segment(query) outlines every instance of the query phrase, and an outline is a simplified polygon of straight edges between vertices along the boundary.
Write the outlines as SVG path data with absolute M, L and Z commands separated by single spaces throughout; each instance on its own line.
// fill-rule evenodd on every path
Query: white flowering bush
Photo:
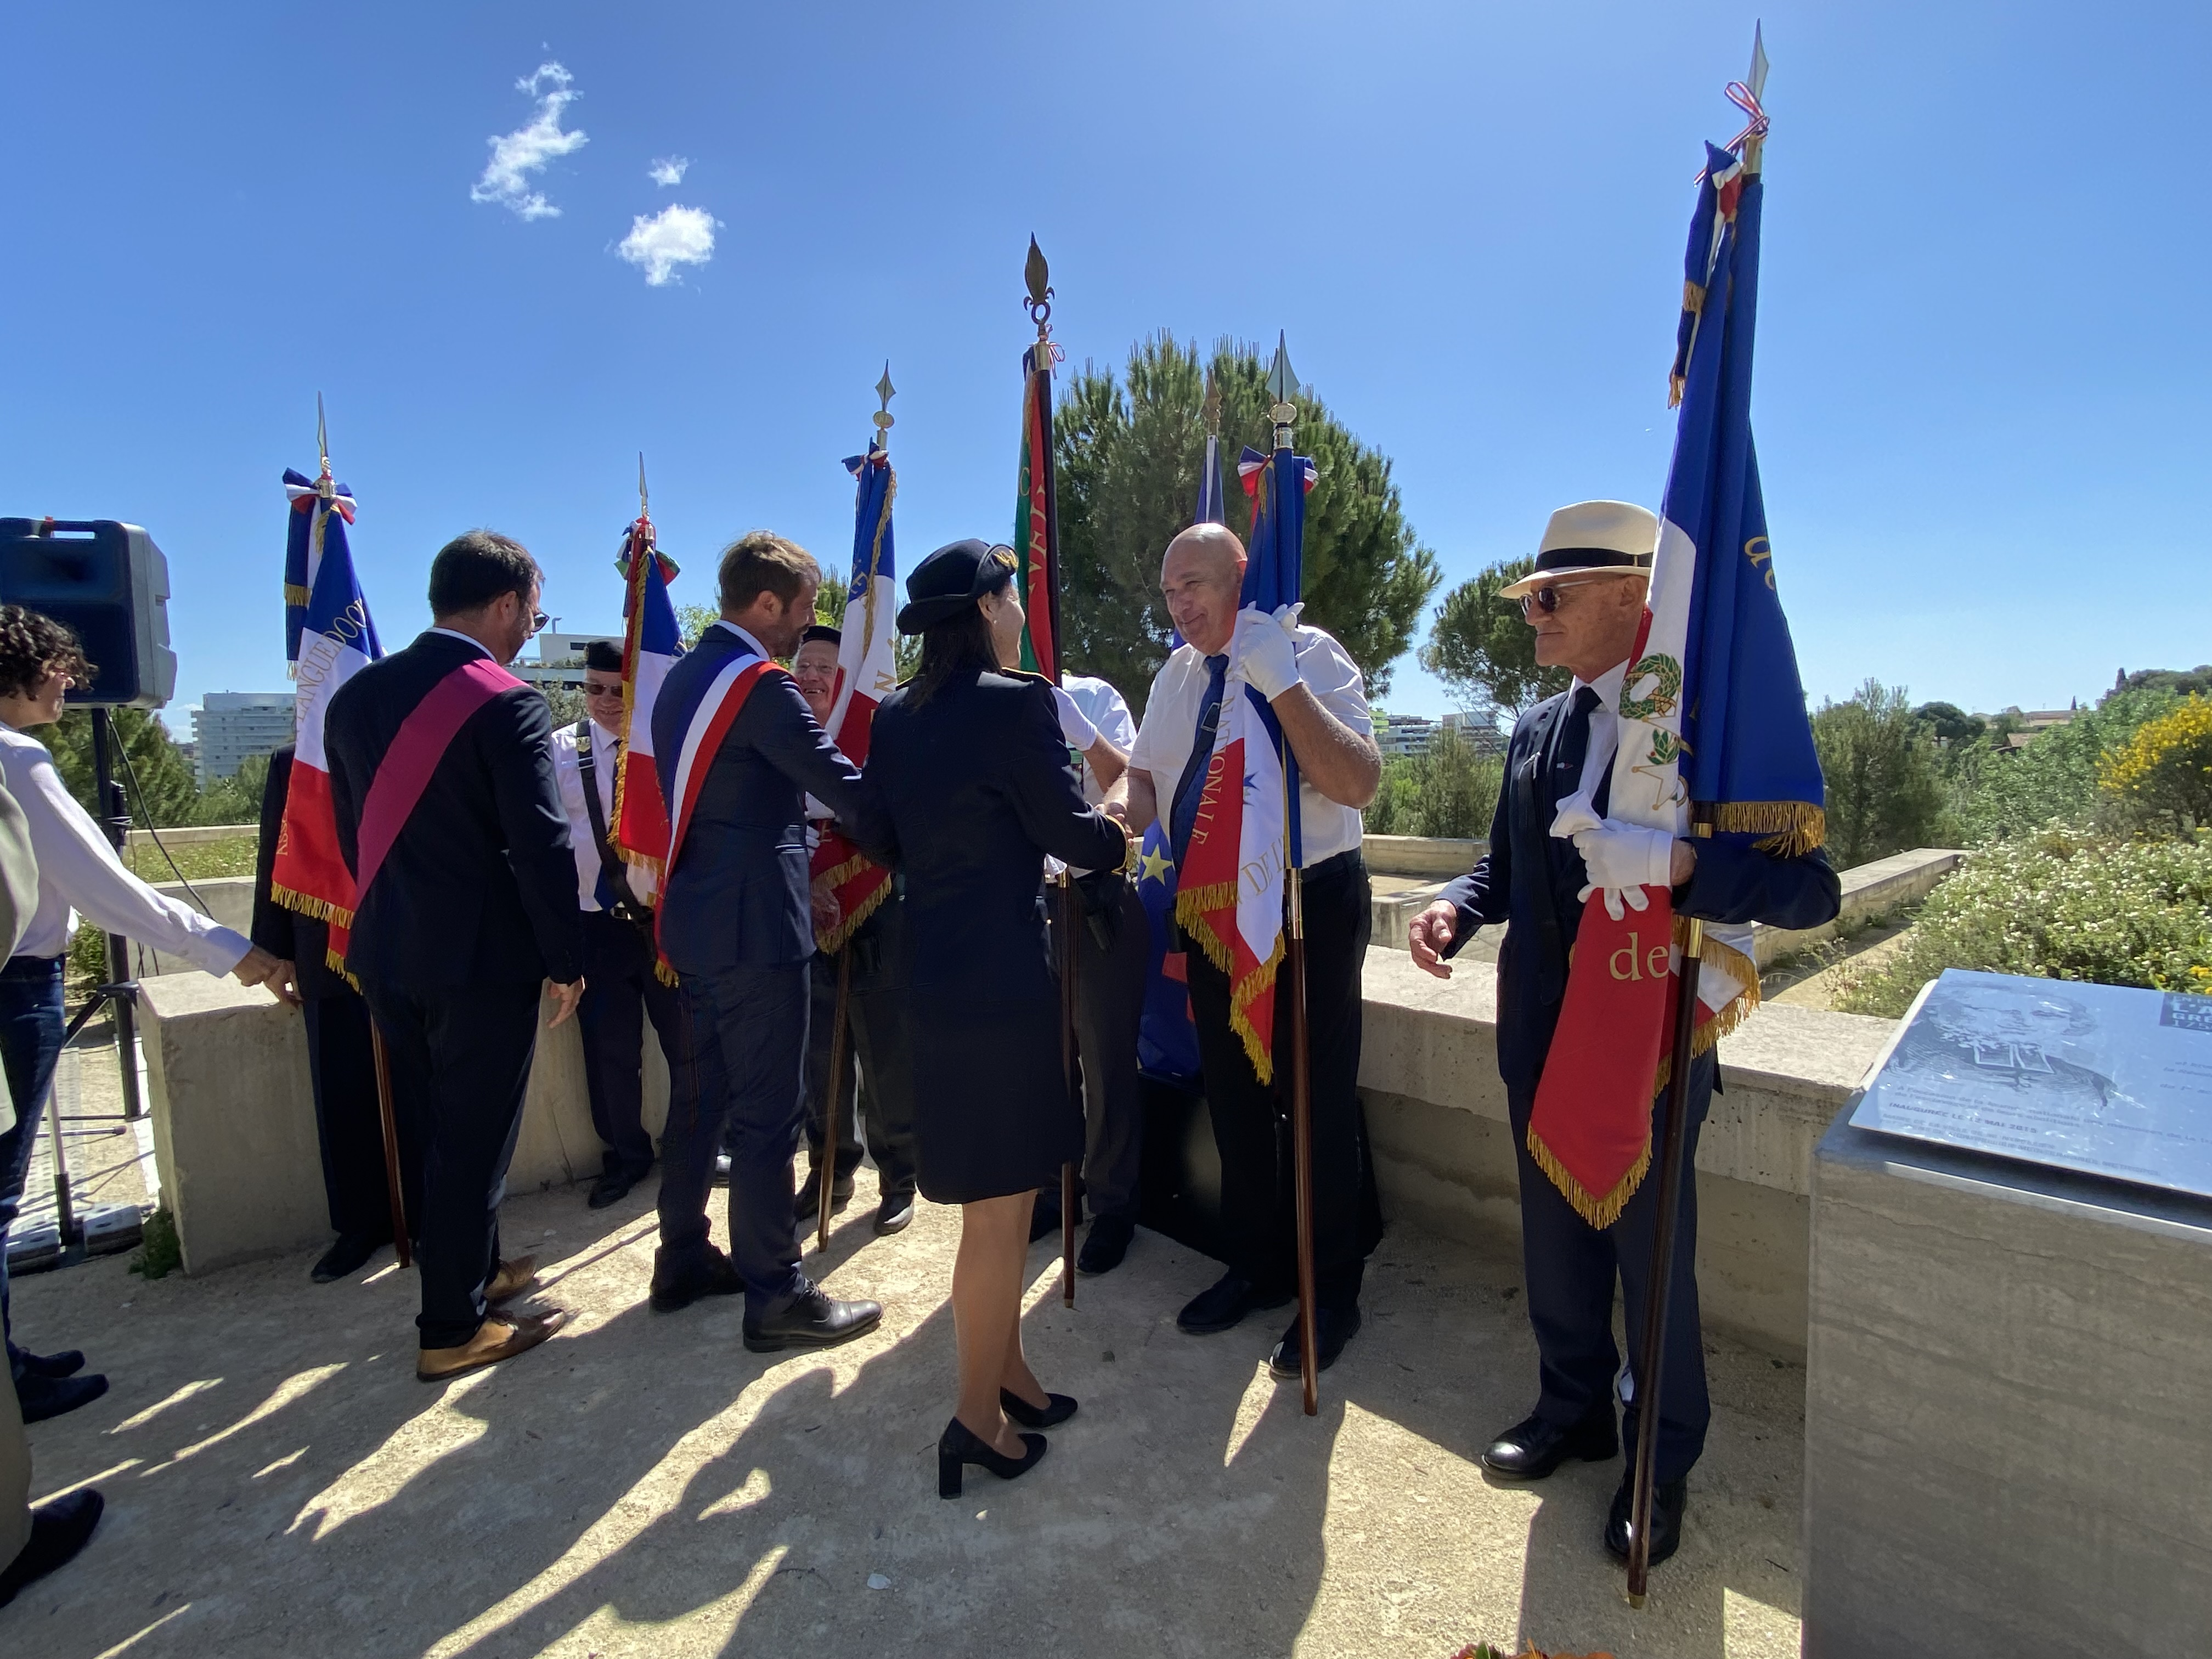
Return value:
M 1951 968 L 2212 994 L 2212 837 L 2202 832 L 2180 840 L 2099 842 L 2054 826 L 2035 837 L 2003 842 L 1977 854 L 1930 896 L 1897 953 L 1843 990 L 1834 1006 L 1847 1012 L 1899 1017 L 1927 981 Z

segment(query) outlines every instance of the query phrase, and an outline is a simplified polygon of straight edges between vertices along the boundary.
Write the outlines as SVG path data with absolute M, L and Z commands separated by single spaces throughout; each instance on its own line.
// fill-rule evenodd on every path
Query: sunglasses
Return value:
M 601 696 L 619 699 L 623 694 L 623 686 L 618 683 L 610 686 L 594 684 L 586 682 L 583 689 L 587 696 L 598 697 Z
M 1559 604 L 1559 594 L 1565 590 L 1594 584 L 1597 579 L 1588 579 L 1582 580 L 1546 585 L 1522 595 L 1519 602 L 1524 618 L 1529 615 L 1532 607 L 1546 615 L 1556 613 Z
M 543 630 L 548 626 L 551 619 L 547 613 L 538 611 L 533 610 L 531 615 L 531 625 L 530 631 L 534 634 Z

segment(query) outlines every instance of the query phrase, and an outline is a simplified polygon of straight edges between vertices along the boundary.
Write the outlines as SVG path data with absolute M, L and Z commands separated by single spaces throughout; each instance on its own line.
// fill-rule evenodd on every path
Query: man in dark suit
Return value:
M 406 648 L 362 670 L 331 698 L 325 735 L 339 843 L 358 886 L 347 961 L 385 1037 L 396 1109 L 423 1148 L 421 1215 L 414 1219 L 422 1295 L 418 1377 L 440 1381 L 518 1354 L 555 1334 L 565 1314 L 514 1315 L 490 1311 L 528 1286 L 535 1263 L 499 1259 L 497 1217 L 533 1056 L 541 984 L 552 980 L 556 1026 L 572 1015 L 583 988 L 574 864 L 552 766 L 550 713 L 543 696 L 503 670 L 545 619 L 538 610 L 541 573 L 521 544 L 490 532 L 471 531 L 443 547 L 432 565 L 428 597 L 435 624 Z
M 811 622 L 820 570 L 811 555 L 780 537 L 754 532 L 726 549 L 720 568 L 720 617 L 671 670 L 653 709 L 653 737 L 676 837 L 659 908 L 659 948 L 681 978 L 683 1040 L 671 1060 L 671 1103 L 663 1139 L 660 1234 L 650 1299 L 657 1310 L 676 1310 L 707 1294 L 744 1294 L 744 1343 L 755 1352 L 842 1342 L 880 1322 L 880 1304 L 830 1299 L 799 1269 L 791 1167 L 803 1121 L 813 931 L 803 798 L 809 793 L 831 810 L 856 844 L 890 862 L 889 822 L 870 787 L 820 728 L 789 674 L 772 667 L 729 686 L 744 698 L 716 744 L 684 761 L 687 735 L 708 727 L 726 674 L 739 663 L 789 656 Z M 711 1244 L 705 1207 L 727 1124 L 731 1257 Z M 696 774 L 688 811 L 681 791 Z
M 327 1283 L 351 1275 L 393 1238 L 389 1190 L 368 1009 L 359 993 L 327 964 L 329 925 L 276 903 L 270 894 L 273 867 L 288 799 L 295 749 L 288 744 L 271 756 L 263 798 L 250 937 L 254 944 L 281 960 L 300 995 L 310 1064 L 311 1083 L 329 1216 L 337 1237 L 311 1269 L 314 1282 Z M 409 1124 L 403 1127 L 401 1182 L 404 1210 L 412 1222 L 421 1205 L 421 1158 Z
M 1492 1474 L 1519 1480 L 1545 1478 L 1569 1456 L 1602 1462 L 1619 1450 L 1612 1393 L 1620 1359 L 1611 1334 L 1615 1279 L 1622 1285 L 1632 1352 L 1637 1351 L 1656 1267 L 1650 1257 L 1659 1181 L 1644 1179 L 1613 1224 L 1601 1230 L 1585 1222 L 1529 1154 L 1528 1121 L 1567 987 L 1569 957 L 1589 890 L 1671 883 L 1674 913 L 1716 922 L 1765 921 L 1795 929 L 1820 925 L 1838 913 L 1839 881 L 1822 853 L 1774 857 L 1744 842 L 1678 840 L 1626 826 L 1553 834 L 1561 802 L 1586 791 L 1597 818 L 1605 817 L 1622 683 L 1637 638 L 1659 523 L 1647 509 L 1620 502 L 1584 502 L 1554 514 L 1532 576 L 1504 589 L 1534 629 L 1537 663 L 1572 671 L 1570 690 L 1538 704 L 1516 723 L 1486 855 L 1410 927 L 1413 961 L 1437 976 L 1482 924 L 1509 921 L 1498 969 L 1498 1050 L 1518 1163 L 1528 1305 L 1540 1356 L 1540 1395 L 1534 1413 L 1492 1442 L 1480 1460 Z M 1710 1416 L 1695 1283 L 1695 1148 L 1717 1076 L 1711 1049 L 1691 1064 L 1682 1190 L 1673 1264 L 1650 1560 L 1663 1560 L 1678 1545 L 1688 1472 L 1700 1454 Z M 1613 1553 L 1626 1556 L 1630 1490 L 1625 1476 L 1602 1536 Z M 1630 1379 L 1620 1425 L 1632 1466 L 1638 1421 Z M 1653 1103 L 1655 1146 L 1664 1093 Z

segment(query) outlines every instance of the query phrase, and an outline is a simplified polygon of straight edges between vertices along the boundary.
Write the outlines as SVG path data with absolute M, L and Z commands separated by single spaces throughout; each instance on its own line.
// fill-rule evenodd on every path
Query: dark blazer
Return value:
M 550 710 L 537 690 L 521 684 L 495 696 L 470 715 L 454 736 L 356 915 L 348 961 L 357 978 L 422 990 L 497 981 L 574 981 L 581 972 L 581 926 L 568 823 L 558 793 L 550 744 Z M 334 696 L 326 715 L 325 740 L 341 852 L 357 874 L 359 816 L 372 780 L 402 723 L 440 679 L 480 653 L 467 641 L 427 631 L 406 648 L 362 670 Z
M 254 945 L 297 966 L 297 985 L 302 997 L 319 998 L 351 991 L 342 977 L 327 967 L 328 923 L 277 904 L 270 896 L 273 868 L 295 753 L 295 745 L 286 744 L 270 756 L 260 817 L 255 886 L 249 936 Z
M 712 760 L 676 866 L 667 873 L 659 908 L 660 946 L 678 973 L 713 973 L 739 966 L 785 966 L 805 962 L 814 951 L 803 798 L 809 793 L 833 811 L 854 842 L 887 863 L 894 844 L 878 794 L 823 732 L 788 675 L 775 672 L 757 681 Z M 677 765 L 685 735 L 681 712 L 744 645 L 729 628 L 715 624 L 671 668 L 653 710 L 653 734 L 659 775 L 672 824 Z
M 1509 1087 L 1534 1088 L 1556 1028 L 1583 908 L 1576 896 L 1588 879 L 1583 859 L 1571 840 L 1548 835 L 1559 802 L 1579 787 L 1579 764 L 1561 764 L 1557 738 L 1568 715 L 1570 694 L 1562 692 L 1521 716 L 1510 739 L 1487 853 L 1470 874 L 1448 884 L 1441 896 L 1457 908 L 1457 925 L 1449 957 L 1472 940 L 1480 925 L 1510 921 L 1499 954 L 1498 1048 L 1500 1072 Z M 1759 921 L 1796 929 L 1817 926 L 1835 917 L 1841 902 L 1838 878 L 1822 851 L 1786 859 L 1761 853 L 1746 841 L 1701 840 L 1692 878 L 1673 894 L 1675 913 L 1720 922 Z M 1607 791 L 1601 787 L 1595 805 L 1603 813 Z
M 892 817 L 905 890 L 906 979 L 920 1187 L 933 1202 L 963 1202 L 1038 1188 L 1055 1181 L 1061 1162 L 1083 1156 L 1083 1122 L 1062 1073 L 1058 987 L 1038 897 L 1046 853 L 1080 869 L 1118 869 L 1127 853 L 1123 830 L 1084 802 L 1048 683 L 1032 676 L 973 672 L 952 679 L 917 707 L 909 685 L 889 696 L 873 716 L 868 770 Z

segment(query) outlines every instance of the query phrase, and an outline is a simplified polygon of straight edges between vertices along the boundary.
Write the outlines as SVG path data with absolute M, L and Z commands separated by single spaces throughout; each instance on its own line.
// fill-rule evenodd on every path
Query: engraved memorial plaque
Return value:
M 2212 1197 L 2212 997 L 1952 969 L 1923 990 L 1897 1041 L 1850 1117 L 1853 1126 L 2172 1190 Z

